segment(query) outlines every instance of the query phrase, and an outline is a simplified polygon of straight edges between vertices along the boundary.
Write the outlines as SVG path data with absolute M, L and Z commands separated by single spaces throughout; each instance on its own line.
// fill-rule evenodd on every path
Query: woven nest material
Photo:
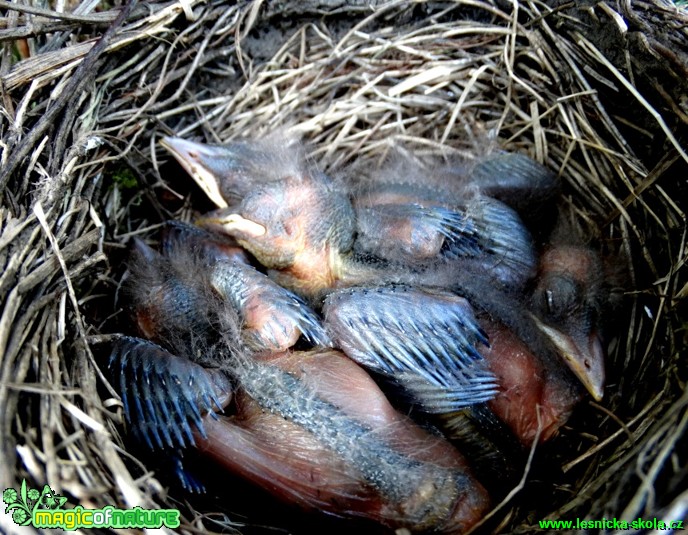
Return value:
M 255 524 L 280 526 L 281 517 L 246 517 L 230 500 L 192 499 L 168 486 L 124 436 L 121 404 L 102 373 L 97 337 L 123 329 L 127 321 L 117 294 L 127 242 L 133 235 L 149 239 L 166 219 L 188 219 L 211 205 L 156 143 L 165 134 L 212 142 L 263 135 L 279 129 L 302 136 L 310 157 L 325 170 L 339 170 L 362 159 L 380 161 L 396 146 L 469 155 L 496 147 L 525 153 L 559 173 L 564 188 L 562 207 L 592 241 L 620 265 L 625 296 L 608 354 L 606 397 L 601 404 L 585 401 L 558 438 L 536 455 L 525 480 L 496 511 L 491 529 L 503 532 L 531 531 L 542 518 L 684 518 L 688 509 L 686 347 L 686 258 L 688 78 L 688 13 L 668 2 L 602 2 L 585 6 L 489 1 L 262 1 L 227 3 L 214 1 L 148 2 L 97 10 L 93 1 L 64 3 L 70 14 L 2 1 L 0 216 L 0 430 L 0 489 L 18 486 L 24 477 L 34 488 L 46 485 L 84 507 L 180 507 L 184 528 L 194 532 Z M 555 470 L 536 471 L 540 456 L 555 460 Z M 9 516 L 0 513 L 0 525 L 7 532 L 16 528 Z

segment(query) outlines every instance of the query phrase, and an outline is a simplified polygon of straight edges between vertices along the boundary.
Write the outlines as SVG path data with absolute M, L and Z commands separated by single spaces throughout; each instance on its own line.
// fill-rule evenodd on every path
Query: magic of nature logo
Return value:
M 64 509 L 67 498 L 56 493 L 46 484 L 41 491 L 29 487 L 24 479 L 19 489 L 8 488 L 3 491 L 2 498 L 6 506 L 5 513 L 11 515 L 12 519 L 17 525 L 24 526 L 32 525 L 37 528 L 46 528 L 70 530 L 89 528 L 177 528 L 180 524 L 179 520 L 180 512 L 176 509 L 145 509 L 138 507 L 123 510 L 110 506 L 99 509 L 86 509 L 80 506 Z

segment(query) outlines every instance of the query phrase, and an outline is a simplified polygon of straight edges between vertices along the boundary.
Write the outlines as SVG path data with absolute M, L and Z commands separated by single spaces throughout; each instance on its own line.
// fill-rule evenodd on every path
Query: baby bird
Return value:
M 471 474 L 463 457 L 440 437 L 430 435 L 394 410 L 372 379 L 357 365 L 340 353 L 331 351 L 326 353 L 290 354 L 277 355 L 271 362 L 270 377 L 275 374 L 274 381 L 241 381 L 246 393 L 255 402 L 244 405 L 233 426 L 228 424 L 212 443 L 212 455 L 221 462 L 246 471 L 246 459 L 262 459 L 264 472 L 252 469 L 252 475 L 281 495 L 306 507 L 372 519 L 393 528 L 405 527 L 414 531 L 463 532 L 480 519 L 488 507 L 488 498 L 484 489 Z M 275 427 L 280 430 L 277 448 L 270 429 Z M 244 459 L 230 445 L 242 444 Z M 268 382 L 270 395 L 263 396 Z M 332 511 L 334 503 L 339 510 Z
M 535 274 L 535 255 L 529 234 L 514 211 L 499 201 L 481 194 L 473 183 L 452 189 L 423 186 L 418 176 L 424 171 L 410 161 L 405 165 L 403 178 L 395 182 L 387 179 L 392 170 L 386 169 L 366 187 L 338 184 L 307 164 L 299 151 L 286 152 L 256 142 L 246 151 L 247 142 L 211 147 L 166 137 L 163 144 L 207 191 L 225 192 L 222 202 L 215 202 L 221 209 L 201 220 L 204 225 L 212 225 L 234 237 L 264 265 L 279 283 L 311 299 L 321 299 L 330 289 L 378 282 L 389 269 L 389 263 L 396 271 L 423 270 L 439 260 L 459 260 L 457 269 L 467 262 L 488 270 L 505 286 L 521 286 Z M 233 192 L 245 192 L 239 200 Z
M 452 261 L 457 270 L 466 265 L 474 265 L 491 273 L 496 283 L 513 290 L 521 290 L 535 274 L 537 260 L 530 233 L 520 218 L 539 209 L 538 203 L 546 199 L 552 201 L 558 187 L 558 179 L 544 167 L 524 155 L 495 151 L 472 162 L 421 161 L 403 152 L 389 159 L 381 168 L 363 173 L 351 180 L 352 201 L 359 217 L 358 235 L 355 246 L 364 252 L 398 262 L 423 261 L 441 258 Z
M 553 317 L 546 323 L 528 313 L 523 299 L 518 297 L 538 269 L 530 235 L 514 211 L 499 201 L 474 192 L 478 188 L 497 196 L 515 199 L 514 204 L 523 208 L 536 201 L 551 200 L 557 189 L 557 181 L 545 168 L 525 157 L 498 152 L 472 167 L 475 177 L 447 181 L 447 170 L 428 180 L 418 165 L 407 162 L 381 170 L 367 185 L 358 185 L 348 198 L 323 175 L 307 168 L 296 154 L 294 163 L 285 166 L 291 173 L 282 180 L 273 180 L 279 174 L 271 165 L 278 161 L 278 155 L 264 156 L 257 161 L 269 163 L 271 171 L 253 179 L 254 189 L 241 201 L 239 213 L 226 216 L 223 229 L 236 237 L 269 269 L 277 281 L 311 298 L 325 295 L 337 287 L 378 285 L 383 279 L 402 285 L 441 287 L 456 292 L 488 315 L 494 323 L 510 330 L 519 341 L 546 360 L 555 361 L 564 358 L 598 399 L 600 392 L 582 370 L 600 360 L 593 336 L 581 362 L 580 340 L 556 327 L 562 320 Z M 424 367 L 416 341 L 408 338 L 414 359 L 410 361 L 415 373 Z M 257 170 L 253 161 L 245 162 L 232 151 L 233 168 L 242 168 L 247 173 Z M 349 321 L 351 326 L 345 329 L 338 323 L 339 340 L 352 340 L 352 330 L 367 328 Z M 548 295 L 545 285 L 562 277 L 542 276 L 535 295 Z M 398 313 L 410 326 L 415 321 L 411 312 Z M 356 241 L 352 236 L 350 216 L 353 212 L 356 219 Z M 382 261 L 360 262 L 357 257 L 366 256 Z M 537 307 L 541 318 L 553 313 Z M 451 262 L 437 262 L 437 257 L 452 258 Z M 353 244 L 353 254 L 347 251 L 347 244 Z M 398 180 L 402 168 L 405 181 Z M 435 336 L 432 341 L 445 348 Z
M 263 141 L 240 141 L 225 145 L 211 145 L 194 142 L 175 137 L 164 137 L 160 142 L 176 159 L 214 203 L 219 208 L 225 208 L 241 200 L 259 184 L 281 179 L 287 176 L 298 176 L 303 171 L 300 147 L 292 140 L 269 138 Z
M 599 255 L 591 249 L 581 246 L 562 245 L 551 247 L 543 253 L 540 263 L 540 271 L 532 299 L 532 306 L 538 326 L 548 335 L 570 368 L 596 401 L 603 399 L 605 374 L 604 363 L 605 357 L 599 325 L 609 298 L 604 282 L 604 270 Z
M 502 202 L 477 193 L 467 193 L 462 197 L 452 197 L 450 192 L 434 187 L 430 193 L 428 186 L 404 184 L 377 184 L 354 198 L 357 220 L 357 235 L 353 251 L 359 255 L 381 259 L 396 266 L 407 266 L 420 273 L 444 263 L 457 270 L 470 265 L 488 272 L 496 284 L 514 291 L 520 291 L 535 275 L 537 260 L 530 234 L 515 211 Z
M 349 199 L 330 179 L 307 164 L 298 146 L 285 147 L 291 142 L 238 142 L 223 146 L 207 145 L 166 137 L 161 142 L 201 186 L 220 209 L 201 219 L 199 223 L 209 228 L 221 231 L 233 237 L 269 271 L 270 276 L 280 284 L 308 298 L 320 295 L 323 290 L 335 286 L 345 270 L 344 254 L 351 249 L 354 237 L 355 216 Z
M 302 337 L 313 346 L 327 347 L 337 344 L 354 360 L 368 369 L 384 375 L 401 386 L 428 412 L 446 412 L 491 399 L 495 392 L 494 379 L 475 346 L 487 343 L 466 300 L 448 293 L 397 286 L 345 290 L 329 296 L 324 310 L 327 327 L 326 331 L 315 314 L 298 298 L 253 268 L 234 258 L 236 252 L 218 236 L 188 225 L 176 223 L 167 226 L 162 243 L 164 256 L 137 242 L 131 266 L 134 275 L 129 283 L 140 332 L 150 339 L 161 342 L 174 351 L 186 354 L 200 363 L 218 337 L 218 325 L 223 319 L 214 315 L 213 310 L 222 302 L 241 319 L 240 339 L 254 352 L 254 357 L 291 348 Z
M 125 415 L 136 432 L 157 447 L 192 447 L 215 462 L 294 505 L 339 516 L 366 518 L 393 528 L 450 533 L 463 533 L 482 517 L 490 503 L 485 490 L 472 475 L 464 458 L 441 437 L 431 435 L 394 410 L 372 379 L 352 361 L 334 350 L 272 354 L 271 358 L 258 361 L 246 355 L 235 358 L 225 371 L 239 384 L 235 395 L 236 415 L 228 417 L 214 415 L 233 393 L 223 373 L 177 358 L 149 342 L 125 337 L 114 346 L 110 366 L 123 392 Z
M 203 358 L 202 353 L 192 357 L 191 352 L 198 353 L 201 344 L 211 344 L 218 339 L 218 327 L 224 319 L 216 316 L 218 310 L 224 314 L 235 313 L 240 317 L 241 337 L 244 343 L 257 353 L 284 350 L 293 346 L 302 337 L 312 346 L 331 346 L 331 342 L 315 313 L 297 296 L 277 284 L 248 264 L 245 253 L 226 239 L 195 227 L 177 222 L 167 226 L 162 242 L 162 255 L 136 239 L 134 243 L 130 265 L 131 276 L 127 286 L 139 332 L 147 338 L 158 342 L 173 350 L 197 359 Z
M 542 255 L 537 280 L 528 304 L 509 295 L 488 295 L 495 290 L 483 287 L 482 300 L 484 313 L 478 317 L 490 345 L 479 348 L 488 368 L 496 377 L 499 392 L 487 405 L 512 431 L 522 444 L 529 447 L 539 432 L 540 441 L 549 440 L 566 421 L 584 394 L 584 387 L 597 402 L 602 399 L 604 382 L 604 352 L 598 327 L 606 302 L 601 263 L 597 254 L 588 248 L 577 246 L 553 246 Z M 498 299 L 499 306 L 492 304 Z
M 555 245 L 543 254 L 532 294 L 527 299 L 495 290 L 487 281 L 480 282 L 476 273 L 466 275 L 474 282 L 472 303 L 482 303 L 475 316 L 490 345 L 478 345 L 487 368 L 495 377 L 498 393 L 488 402 L 470 406 L 458 412 L 441 415 L 439 422 L 449 438 L 456 442 L 471 461 L 482 481 L 496 497 L 505 490 L 505 481 L 514 480 L 520 475 L 518 468 L 525 460 L 524 448 L 530 448 L 537 439 L 541 444 L 556 436 L 588 389 L 594 399 L 599 400 L 603 392 L 604 370 L 604 354 L 599 333 L 599 321 L 605 314 L 608 303 L 597 254 L 590 249 L 578 246 Z

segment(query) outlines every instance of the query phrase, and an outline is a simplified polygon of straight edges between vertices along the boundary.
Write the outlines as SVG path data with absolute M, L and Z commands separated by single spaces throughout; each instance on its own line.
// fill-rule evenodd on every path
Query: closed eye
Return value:
M 548 289 L 545 292 L 547 309 L 549 314 L 554 314 L 554 298 L 552 290 Z

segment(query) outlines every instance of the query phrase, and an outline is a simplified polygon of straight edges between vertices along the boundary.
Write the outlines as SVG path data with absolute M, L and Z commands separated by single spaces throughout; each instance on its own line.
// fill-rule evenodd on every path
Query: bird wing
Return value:
M 497 151 L 482 159 L 472 170 L 470 179 L 483 193 L 508 204 L 519 212 L 525 212 L 539 209 L 541 205 L 553 201 L 560 190 L 560 182 L 557 176 L 545 166 L 522 154 Z
M 522 287 L 535 275 L 537 267 L 537 259 L 531 235 L 516 212 L 504 203 L 482 195 L 476 195 L 466 203 L 465 214 L 475 230 L 480 254 L 468 255 L 460 248 L 456 249 L 454 243 L 450 243 L 444 256 L 457 259 L 463 265 L 473 264 L 479 269 L 489 272 L 495 279 L 508 287 Z
M 202 420 L 204 414 L 221 410 L 231 399 L 232 386 L 228 378 L 220 371 L 206 369 L 186 359 L 175 356 L 158 346 L 146 340 L 124 336 L 114 342 L 109 362 L 109 368 L 121 395 L 126 418 L 135 434 L 145 442 L 151 449 L 184 447 L 194 445 L 191 424 L 204 434 Z
M 238 262 L 217 264 L 213 269 L 211 283 L 220 295 L 231 303 L 243 318 L 245 333 L 250 339 L 246 341 L 253 347 L 259 349 L 284 350 L 294 345 L 294 333 L 297 339 L 300 333 L 313 346 L 331 347 L 332 343 L 327 333 L 316 315 L 303 300 L 288 290 L 278 285 L 265 275 L 250 266 Z
M 402 286 L 384 286 L 373 288 L 356 288 L 339 291 L 328 296 L 323 309 L 328 327 L 334 340 L 350 358 L 362 365 L 391 378 L 411 393 L 426 411 L 440 413 L 446 412 L 491 399 L 496 393 L 496 382 L 477 348 L 481 344 L 487 345 L 487 339 L 475 320 L 471 307 L 465 299 L 446 292 L 434 292 Z
M 357 222 L 357 238 L 355 244 L 357 252 L 376 255 L 388 260 L 397 261 L 407 261 L 410 254 L 411 260 L 422 260 L 436 258 L 444 248 L 450 247 L 455 254 L 464 255 L 478 254 L 480 250 L 474 225 L 464 214 L 441 206 L 424 206 L 413 202 L 403 204 L 384 204 L 371 207 L 360 206 L 356 208 Z

